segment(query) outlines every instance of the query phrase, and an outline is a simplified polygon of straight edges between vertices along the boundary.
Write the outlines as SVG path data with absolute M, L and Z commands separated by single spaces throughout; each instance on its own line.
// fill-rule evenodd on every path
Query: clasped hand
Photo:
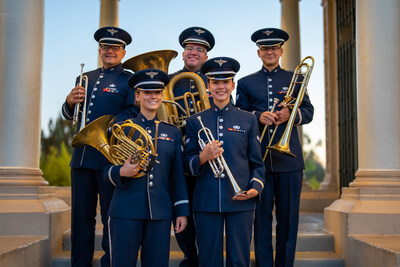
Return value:
M 289 119 L 290 115 L 290 111 L 288 107 L 282 103 L 281 102 L 278 106 L 278 107 L 282 107 L 282 109 L 278 111 L 274 112 L 266 111 L 261 114 L 260 119 L 259 119 L 262 124 L 267 125 L 269 126 L 273 124 L 275 125 L 279 125 L 285 122 Z
M 72 108 L 74 104 L 81 102 L 83 102 L 83 101 L 85 97 L 85 90 L 83 87 L 79 86 L 73 88 L 70 93 L 67 97 L 66 101 L 70 109 L 71 108 Z

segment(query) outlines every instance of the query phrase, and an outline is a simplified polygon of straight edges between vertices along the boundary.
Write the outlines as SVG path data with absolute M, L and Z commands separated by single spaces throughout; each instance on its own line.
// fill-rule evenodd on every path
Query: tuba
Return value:
M 131 163 L 139 163 L 139 173 L 133 177 L 135 178 L 140 177 L 148 173 L 156 163 L 157 137 L 154 144 L 150 135 L 141 127 L 130 120 L 126 120 L 122 125 L 116 124 L 112 125 L 113 121 L 113 116 L 109 115 L 105 115 L 97 119 L 90 123 L 75 136 L 72 141 L 72 147 L 79 147 L 85 145 L 89 145 L 95 148 L 100 152 L 114 165 L 123 165 L 127 158 L 132 155 Z M 109 143 L 108 141 L 107 130 L 111 127 L 111 135 Z M 156 121 L 156 137 L 158 134 L 158 121 Z M 131 140 L 136 137 L 135 141 Z
M 296 68 L 292 77 L 290 85 L 282 103 L 286 106 L 292 110 L 285 129 L 283 134 L 281 138 L 275 145 L 271 146 L 272 141 L 278 127 L 276 127 L 271 137 L 265 153 L 263 158 L 264 162 L 266 158 L 270 149 L 284 154 L 289 156 L 296 157 L 290 150 L 289 144 L 290 138 L 298 108 L 301 104 L 305 93 L 306 93 L 307 86 L 314 66 L 314 58 L 310 56 L 306 56 Z M 300 89 L 296 98 L 294 98 L 293 93 L 296 85 L 300 85 Z M 261 137 L 261 142 L 263 138 L 266 131 L 267 125 L 264 128 L 263 133 Z M 277 102 L 275 100 L 273 108 L 274 109 Z M 312 61 L 309 63 L 305 62 L 308 60 Z
M 235 196 L 246 192 L 241 189 L 237 183 L 226 162 L 222 154 L 218 158 L 211 160 L 208 161 L 213 172 L 215 177 L 219 177 L 224 178 L 224 175 L 225 176 L 223 173 L 225 170 L 234 190 L 235 194 Z M 212 142 L 210 141 L 215 141 L 214 137 L 210 129 L 205 127 L 201 119 L 201 115 L 196 118 L 198 119 L 200 123 L 202 128 L 198 132 L 198 142 L 202 151 L 206 147 L 206 143 L 200 136 L 201 132 L 205 132 L 204 133 L 207 139 L 207 143 Z
M 159 119 L 175 125 L 181 129 L 186 125 L 186 120 L 190 115 L 190 111 L 188 103 L 188 99 L 191 99 L 195 105 L 195 113 L 196 113 L 211 107 L 208 97 L 205 85 L 200 76 L 191 72 L 184 72 L 173 77 L 164 91 L 163 96 L 163 103 L 157 111 L 157 115 Z M 152 68 L 159 69 L 167 73 L 170 61 L 175 58 L 178 54 L 175 50 L 158 50 L 141 54 L 131 58 L 124 62 L 122 66 L 135 72 L 148 68 Z M 187 92 L 182 96 L 174 97 L 173 88 L 178 81 L 183 79 L 190 79 L 194 81 L 198 89 L 198 92 L 193 93 Z M 181 100 L 185 101 L 184 102 L 185 108 L 176 102 Z M 194 100 L 195 96 L 198 96 L 200 100 L 196 102 Z M 179 115 L 178 110 L 179 109 L 183 115 Z

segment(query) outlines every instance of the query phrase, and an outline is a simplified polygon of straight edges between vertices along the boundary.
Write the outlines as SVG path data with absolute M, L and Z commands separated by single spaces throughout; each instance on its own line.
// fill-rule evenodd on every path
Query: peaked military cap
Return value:
M 228 57 L 218 57 L 207 60 L 201 67 L 201 72 L 207 76 L 210 80 L 214 79 L 219 80 L 232 79 L 240 69 L 240 65 L 239 62 L 232 58 Z
M 288 33 L 280 29 L 274 28 L 265 28 L 257 31 L 252 34 L 251 39 L 254 43 L 255 42 L 258 47 L 269 46 L 273 46 L 280 45 L 287 41 L 289 37 Z
M 135 90 L 137 89 L 144 90 L 163 90 L 165 87 L 169 82 L 169 78 L 167 74 L 165 72 L 158 69 L 145 69 L 135 73 L 129 78 L 128 82 L 129 86 Z
M 204 28 L 200 27 L 191 27 L 186 29 L 180 34 L 179 39 L 181 46 L 185 48 L 186 44 L 191 43 L 200 44 L 206 47 L 207 47 L 207 51 L 209 51 L 214 47 L 215 41 L 213 36 L 211 32 Z
M 99 42 L 100 44 L 115 45 L 121 45 L 125 46 L 130 44 L 132 40 L 132 39 L 129 33 L 122 29 L 117 27 L 102 27 L 95 32 L 94 36 L 95 40 Z

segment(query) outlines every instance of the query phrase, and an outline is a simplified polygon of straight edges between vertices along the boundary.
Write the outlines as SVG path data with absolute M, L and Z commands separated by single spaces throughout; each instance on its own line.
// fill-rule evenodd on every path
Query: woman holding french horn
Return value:
M 182 138 L 179 129 L 172 125 L 156 120 L 156 111 L 162 103 L 163 90 L 169 81 L 168 75 L 163 71 L 156 69 L 147 69 L 136 72 L 129 80 L 129 86 L 135 90 L 135 98 L 140 108 L 140 113 L 137 118 L 118 124 L 114 124 L 112 128 L 113 134 L 123 131 L 127 137 L 138 144 L 143 145 L 142 141 L 138 141 L 142 136 L 149 135 L 150 143 L 149 156 L 145 151 L 134 159 L 130 155 L 123 165 L 117 166 L 110 163 L 105 168 L 104 177 L 116 186 L 115 192 L 109 208 L 109 235 L 112 266 L 136 266 L 139 249 L 141 249 L 141 266 L 168 266 L 171 222 L 174 213 L 176 217 L 175 233 L 179 233 L 184 230 L 187 222 L 186 217 L 189 213 L 187 192 L 183 170 L 182 145 Z M 139 131 L 134 132 L 130 126 L 135 127 L 135 125 L 142 127 Z M 148 156 L 144 163 L 139 160 Z M 143 146 L 148 148 L 147 144 Z
M 197 179 L 193 200 L 193 207 L 199 257 L 199 266 L 223 266 L 224 259 L 223 248 L 224 228 L 226 239 L 226 266 L 250 266 L 250 248 L 254 215 L 257 199 L 264 187 L 264 165 L 262 160 L 257 119 L 252 113 L 235 109 L 230 100 L 230 95 L 235 86 L 233 79 L 240 66 L 236 60 L 228 57 L 220 57 L 207 60 L 200 69 L 208 78 L 208 88 L 213 95 L 213 103 L 211 108 L 190 117 L 187 121 L 184 160 L 185 170 Z

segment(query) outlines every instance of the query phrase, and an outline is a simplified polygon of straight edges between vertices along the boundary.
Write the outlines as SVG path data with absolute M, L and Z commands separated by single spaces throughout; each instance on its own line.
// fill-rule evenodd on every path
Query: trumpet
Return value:
M 314 58 L 310 56 L 306 56 L 296 68 L 292 77 L 290 85 L 282 103 L 286 106 L 292 110 L 285 129 L 283 134 L 281 138 L 275 145 L 271 146 L 272 141 L 278 127 L 276 127 L 270 140 L 263 158 L 264 162 L 270 149 L 281 153 L 289 156 L 296 157 L 290 150 L 289 144 L 291 133 L 293 128 L 294 122 L 298 109 L 302 102 L 314 65 Z M 293 95 L 294 91 L 296 85 L 301 85 L 296 99 Z M 268 126 L 266 125 L 264 128 L 263 134 Z M 312 61 L 309 63 L 305 62 L 308 60 Z
M 237 195 L 247 192 L 242 190 L 241 189 L 234 178 L 222 154 L 218 158 L 211 160 L 208 161 L 213 172 L 215 177 L 219 177 L 224 178 L 225 176 L 223 172 L 226 171 L 226 172 L 233 187 L 236 196 Z M 202 127 L 203 128 L 198 131 L 198 142 L 200 146 L 201 150 L 202 150 L 206 147 L 206 143 L 200 136 L 201 132 L 204 132 L 208 142 L 209 143 L 215 140 L 213 135 L 209 128 L 206 128 L 202 122 L 201 117 L 201 116 L 196 117 L 199 121 Z
M 88 79 L 87 75 L 83 75 L 83 71 L 84 63 L 81 63 L 81 72 L 79 81 L 80 82 L 76 85 L 82 87 L 83 82 L 85 82 L 85 96 L 83 102 L 83 106 L 81 120 L 81 124 L 79 130 L 81 130 L 85 127 L 86 115 L 86 105 L 87 93 L 88 83 Z M 73 118 L 73 125 L 74 127 L 77 123 L 79 118 L 80 106 L 80 102 L 79 102 L 75 104 Z

